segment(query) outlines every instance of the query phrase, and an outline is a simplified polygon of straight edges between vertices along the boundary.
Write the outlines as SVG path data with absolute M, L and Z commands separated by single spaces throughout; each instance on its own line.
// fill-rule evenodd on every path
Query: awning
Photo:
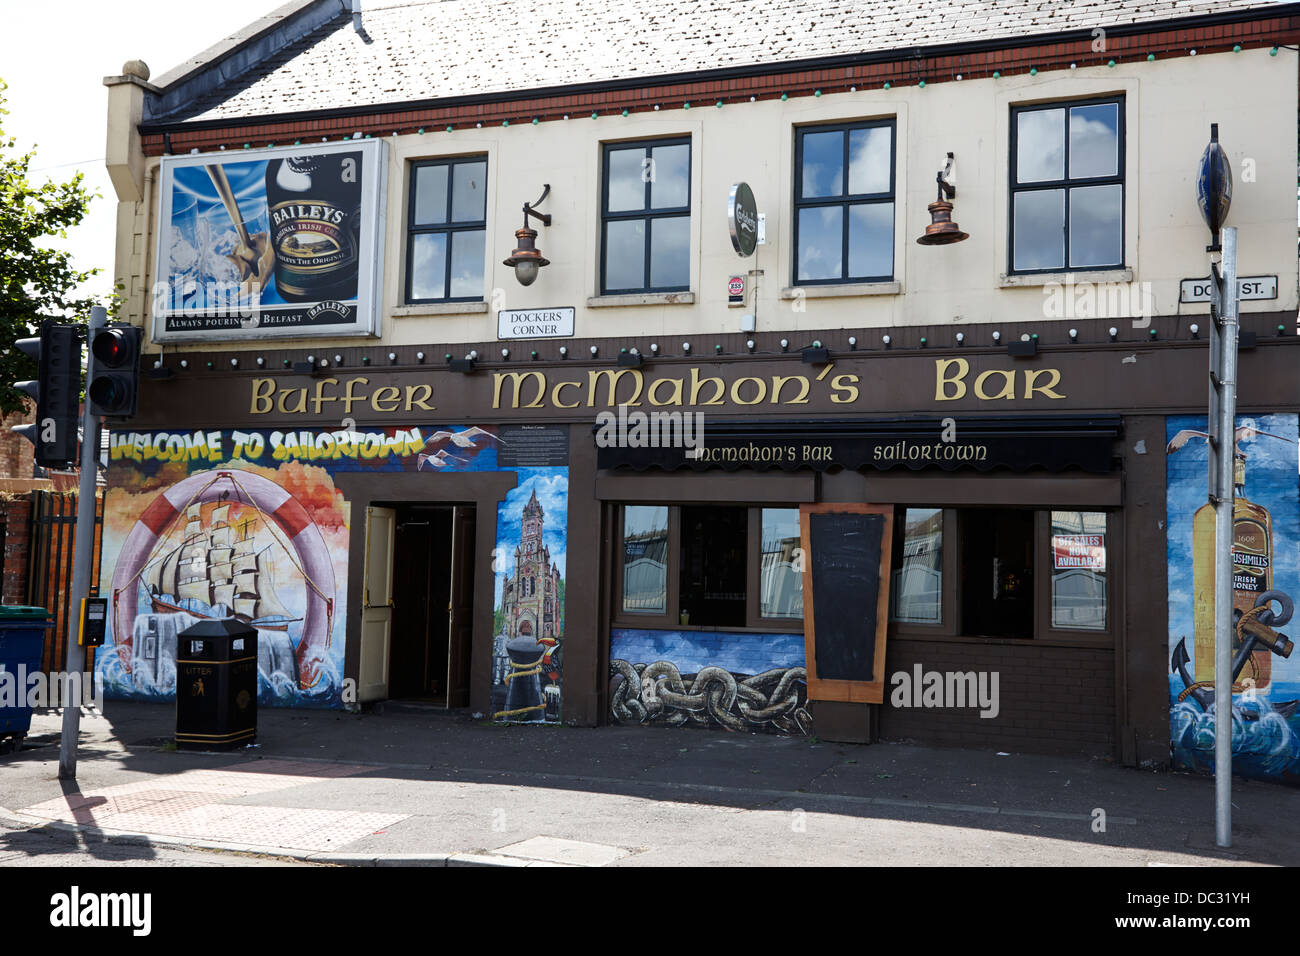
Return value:
M 1123 429 L 1121 416 L 1041 416 L 761 422 L 716 422 L 706 416 L 688 413 L 648 412 L 624 407 L 593 427 L 599 469 L 725 470 L 872 469 L 996 470 L 1061 472 L 1073 469 L 1100 474 L 1114 469 L 1114 442 Z

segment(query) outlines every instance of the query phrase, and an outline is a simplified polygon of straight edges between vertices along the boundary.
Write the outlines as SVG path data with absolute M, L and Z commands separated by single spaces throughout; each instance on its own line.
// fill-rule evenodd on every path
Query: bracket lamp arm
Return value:
M 528 221 L 530 216 L 534 217 L 541 221 L 545 226 L 551 226 L 552 215 L 536 212 L 535 207 L 541 204 L 548 197 L 551 187 L 549 184 L 544 184 L 544 190 L 539 199 L 532 203 L 523 203 L 524 223 L 524 228 L 528 228 Z

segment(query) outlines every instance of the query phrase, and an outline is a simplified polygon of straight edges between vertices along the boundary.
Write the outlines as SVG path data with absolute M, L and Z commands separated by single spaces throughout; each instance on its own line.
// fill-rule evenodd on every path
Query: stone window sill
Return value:
M 391 313 L 394 318 L 406 318 L 468 314 L 482 314 L 488 311 L 487 301 L 424 303 L 400 306 L 393 308 Z
M 999 285 L 1004 288 L 1017 287 L 1036 287 L 1050 284 L 1111 283 L 1132 282 L 1135 274 L 1131 268 L 1032 274 L 1003 274 L 999 276 Z
M 585 304 L 590 308 L 634 306 L 675 305 L 690 305 L 695 303 L 695 294 L 690 291 L 666 292 L 589 296 Z
M 901 282 L 886 282 L 852 283 L 825 285 L 810 285 L 787 287 L 781 290 L 780 296 L 781 300 L 793 300 L 799 298 L 819 298 L 888 295 L 897 295 L 902 293 Z

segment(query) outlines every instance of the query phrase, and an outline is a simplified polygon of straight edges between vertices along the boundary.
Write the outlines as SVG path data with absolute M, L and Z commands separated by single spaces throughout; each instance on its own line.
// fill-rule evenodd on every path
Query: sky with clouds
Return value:
M 99 267 L 103 272 L 82 287 L 85 293 L 107 294 L 112 291 L 116 198 L 104 166 L 107 104 L 104 76 L 120 74 L 126 60 L 144 59 L 155 78 L 281 5 L 277 0 L 231 0 L 200 6 L 179 5 L 173 0 L 130 0 L 124 3 L 106 3 L 101 0 L 52 0 L 42 3 L 5 3 L 0 38 L 0 77 L 9 87 L 3 94 L 8 115 L 0 117 L 6 136 L 16 138 L 16 151 L 37 150 L 30 169 L 34 182 L 65 181 L 82 171 L 88 188 L 99 193 L 84 223 L 70 231 L 66 240 L 50 239 L 50 245 L 72 251 L 75 266 L 83 271 Z

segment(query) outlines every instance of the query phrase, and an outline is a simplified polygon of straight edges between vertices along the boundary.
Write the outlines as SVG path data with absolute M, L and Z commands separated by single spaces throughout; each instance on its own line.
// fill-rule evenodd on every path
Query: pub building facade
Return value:
M 144 325 L 148 342 L 139 415 L 112 425 L 102 592 L 110 598 L 112 652 L 99 656 L 109 695 L 165 700 L 174 690 L 175 634 L 198 618 L 236 616 L 258 627 L 262 700 L 290 706 L 346 707 L 412 698 L 501 720 L 692 727 L 1088 754 L 1142 766 L 1197 764 L 1202 723 L 1205 492 L 1209 236 L 1197 206 L 1195 173 L 1213 124 L 1231 166 L 1242 290 L 1237 496 L 1266 513 L 1238 562 L 1281 623 L 1297 586 L 1297 280 L 1294 191 L 1300 13 L 1290 5 L 1232 4 L 1204 17 L 1167 2 L 1114 2 L 1049 17 L 1025 3 L 996 3 L 978 24 L 947 13 L 924 27 L 849 5 L 662 4 L 664 17 L 620 19 L 622 5 L 531 4 L 525 31 L 520 4 L 459 1 L 343 13 L 336 2 L 294 2 L 157 80 L 136 60 L 109 79 L 109 165 L 119 200 L 117 269 L 123 320 Z M 1245 657 L 1275 736 L 1293 733 L 1283 697 L 1300 679 L 1274 636 Z M 1288 776 L 1297 763 L 1273 760 L 1258 772 Z

